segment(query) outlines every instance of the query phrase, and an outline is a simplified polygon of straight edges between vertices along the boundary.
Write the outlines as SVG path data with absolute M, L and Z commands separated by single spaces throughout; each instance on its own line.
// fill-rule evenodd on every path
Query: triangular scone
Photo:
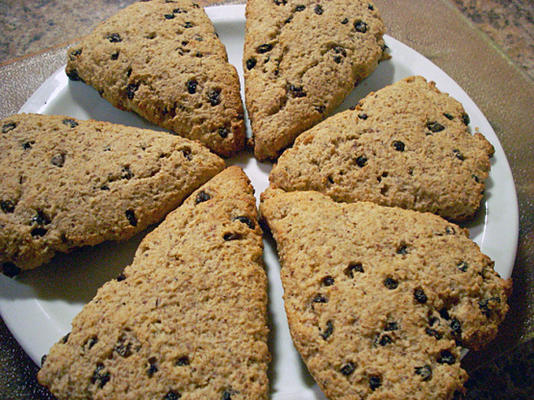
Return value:
M 165 133 L 96 121 L 81 121 L 69 117 L 32 114 L 19 114 L 0 120 L 0 169 L 2 176 L 0 187 L 0 264 L 7 275 L 14 274 L 20 269 L 32 269 L 51 259 L 55 252 L 67 252 L 76 247 L 97 244 L 107 240 L 121 240 L 129 238 L 152 224 L 160 221 L 167 213 L 175 208 L 192 192 L 224 168 L 224 161 L 196 142 Z
M 350 0 L 314 1 L 304 0 L 248 0 L 246 7 L 246 27 L 243 64 L 245 75 L 246 103 L 254 138 L 254 153 L 259 160 L 274 159 L 302 132 L 320 121 L 342 102 L 358 82 L 370 74 L 383 56 L 384 44 L 382 37 L 385 29 L 376 7 L 370 1 Z
M 479 207 L 490 167 L 489 157 L 493 154 L 493 146 L 479 133 L 471 134 L 467 126 L 469 120 L 461 104 L 450 96 L 439 91 L 433 82 L 427 82 L 423 77 L 409 77 L 365 97 L 354 110 L 348 110 L 329 118 L 300 136 L 292 147 L 281 156 L 270 174 L 271 185 L 288 191 L 299 190 L 316 190 L 328 195 L 337 201 L 351 202 L 358 201 L 371 201 L 379 204 L 435 213 L 452 220 L 463 220 L 472 216 Z
M 499 278 L 493 268 L 493 262 L 467 237 L 467 231 L 433 214 L 380 206 L 370 202 L 338 203 L 318 192 L 284 192 L 279 189 L 270 189 L 262 195 L 261 214 L 266 220 L 275 238 L 280 259 L 285 307 L 293 340 L 310 372 L 329 399 L 459 399 L 467 375 L 460 365 L 460 345 L 474 349 L 480 348 L 493 338 L 508 309 L 507 300 L 510 283 Z
M 127 395 L 127 399 L 267 399 L 268 389 L 267 366 L 270 358 L 267 343 L 267 281 L 262 262 L 262 232 L 258 223 L 253 189 L 244 173 L 237 167 L 230 167 L 196 191 L 158 227 L 141 242 L 132 264 L 116 279 L 105 284 L 72 322 L 72 332 L 52 347 L 38 375 L 39 382 L 47 386 L 58 399 L 122 399 Z
M 228 63 L 225 47 L 217 37 L 212 24 L 202 8 L 188 0 L 156 0 L 135 3 L 102 23 L 78 44 L 69 49 L 66 73 L 71 79 L 81 80 L 95 88 L 105 99 L 118 108 L 136 112 L 149 121 L 187 138 L 198 140 L 220 155 L 229 156 L 243 148 L 245 136 L 242 102 L 240 96 L 238 75 L 234 67 Z

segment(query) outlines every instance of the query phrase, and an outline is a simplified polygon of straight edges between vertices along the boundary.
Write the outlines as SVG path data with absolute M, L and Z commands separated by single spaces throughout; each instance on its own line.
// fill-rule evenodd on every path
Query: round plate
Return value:
M 106 243 L 90 248 L 82 248 L 68 255 L 59 254 L 47 265 L 21 274 L 15 280 L 0 275 L 0 313 L 12 333 L 24 349 L 38 365 L 51 346 L 70 330 L 71 320 L 94 295 L 99 287 L 119 274 L 125 266 L 131 263 L 135 250 L 146 231 L 125 243 Z M 411 75 L 421 75 L 436 82 L 438 88 L 460 101 L 471 118 L 470 129 L 479 129 L 496 149 L 481 208 L 475 219 L 468 224 L 472 239 L 480 246 L 482 251 L 495 261 L 495 268 L 502 278 L 510 278 L 515 258 L 518 233 L 518 215 L 517 200 L 511 172 L 503 150 L 494 131 L 482 113 L 461 87 L 429 60 L 397 40 L 386 35 L 385 40 L 390 49 L 391 59 L 380 63 L 376 71 L 351 93 L 337 111 L 343 110 L 355 104 L 367 94 Z M 278 261 L 272 239 L 266 238 L 264 256 L 269 278 L 272 365 L 270 380 L 273 400 L 307 400 L 324 399 L 323 395 L 307 371 L 292 343 L 284 311 Z M 62 68 L 46 80 L 21 109 L 20 112 L 67 115 L 76 118 L 101 120 L 146 128 L 160 129 L 132 113 L 120 111 L 101 98 L 95 90 L 82 83 L 69 81 Z M 206 8 L 207 13 L 213 22 L 221 40 L 226 46 L 230 62 L 237 68 L 243 88 L 242 54 L 245 23 L 244 4 Z M 227 162 L 242 166 L 255 187 L 257 197 L 267 188 L 271 164 L 259 162 L 248 154 L 244 154 Z

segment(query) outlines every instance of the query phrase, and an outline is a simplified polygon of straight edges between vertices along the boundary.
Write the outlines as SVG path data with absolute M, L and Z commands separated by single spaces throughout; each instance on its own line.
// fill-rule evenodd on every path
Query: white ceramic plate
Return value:
M 12 333 L 31 358 L 39 365 L 41 358 L 57 340 L 70 330 L 71 320 L 94 295 L 98 287 L 116 276 L 132 259 L 143 233 L 124 243 L 107 243 L 91 248 L 83 248 L 68 255 L 59 255 L 49 264 L 32 271 L 25 272 L 13 280 L 0 275 L 0 313 Z M 435 65 L 418 53 L 393 38 L 385 36 L 393 58 L 380 64 L 377 70 L 354 90 L 338 110 L 347 109 L 368 93 L 411 75 L 421 75 L 436 82 L 439 89 L 450 94 L 462 103 L 471 118 L 471 129 L 478 128 L 496 148 L 483 205 L 475 220 L 469 224 L 471 236 L 494 261 L 497 272 L 504 278 L 510 278 L 516 253 L 518 229 L 518 212 L 516 194 L 510 169 L 502 148 L 491 126 L 476 105 L 454 81 Z M 281 282 L 279 276 L 279 266 L 272 240 L 266 239 L 265 244 L 265 260 L 269 274 L 272 366 L 271 371 L 272 398 L 276 400 L 316 400 L 324 397 L 305 368 L 292 344 L 283 307 Z M 91 118 L 142 127 L 155 127 L 134 114 L 117 110 L 104 100 L 90 86 L 68 80 L 62 68 L 55 73 L 33 94 L 19 112 L 66 115 L 82 119 Z M 227 49 L 230 61 L 238 70 L 243 88 L 242 52 L 245 21 L 243 5 L 212 7 L 206 9 Z M 257 196 L 267 188 L 270 164 L 260 163 L 248 155 L 243 155 L 228 162 L 242 166 L 254 184 Z

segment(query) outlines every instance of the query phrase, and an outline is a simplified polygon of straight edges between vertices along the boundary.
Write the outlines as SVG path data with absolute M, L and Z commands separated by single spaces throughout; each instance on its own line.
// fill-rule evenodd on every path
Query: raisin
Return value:
M 183 13 L 187 13 L 187 10 L 179 8 L 175 8 L 177 9 L 173 9 L 173 13 L 178 14 Z
M 306 7 L 305 5 L 297 5 L 295 8 L 295 12 L 299 12 L 303 11 Z
M 315 106 L 315 110 L 320 113 L 321 113 L 321 114 L 325 112 L 326 107 L 323 105 L 318 105 L 320 106 Z
M 106 40 L 107 38 L 111 43 L 115 43 L 123 41 L 122 40 L 121 36 L 117 33 L 111 33 L 106 36 Z
M 203 191 L 200 191 L 197 195 L 195 201 L 196 204 L 207 201 L 211 199 L 211 195 Z
M 129 209 L 125 211 L 125 213 L 126 217 L 131 225 L 133 226 L 137 226 L 137 219 L 134 210 L 130 209 Z
M 443 114 L 447 119 L 452 120 L 453 120 L 454 117 L 452 117 L 454 116 L 448 113 L 443 113 Z
M 184 24 L 184 28 L 189 29 L 187 28 L 191 28 L 195 25 L 192 22 L 188 21 Z
M 421 304 L 423 304 L 427 302 L 427 297 L 424 291 L 420 288 L 416 288 L 415 290 L 414 288 L 414 297 L 417 302 Z
M 164 18 L 170 20 L 170 19 L 174 19 L 175 17 L 175 15 L 173 14 L 164 14 Z
M 96 367 L 90 380 L 92 384 L 99 383 L 99 387 L 102 388 L 104 387 L 106 383 L 110 380 L 110 376 L 109 372 L 102 373 L 103 369 L 105 368 L 103 364 L 102 363 L 98 363 Z
M 27 150 L 32 148 L 33 144 L 35 144 L 35 141 L 34 140 L 30 140 L 32 141 L 24 142 L 22 146 L 24 150 Z
M 487 317 L 490 317 L 491 313 L 491 311 L 488 305 L 489 304 L 489 300 L 487 299 L 485 299 L 478 302 L 479 308 L 481 311 L 481 313 Z
M 332 335 L 334 328 L 332 321 L 328 320 L 326 323 L 326 329 L 319 335 L 325 340 L 326 340 Z
M 181 398 L 181 394 L 178 392 L 173 390 L 169 390 L 163 398 L 163 400 L 177 400 Z
M 82 49 L 77 49 L 73 51 L 69 54 L 71 55 L 69 56 L 76 57 L 82 54 Z
M 418 375 L 420 375 L 423 381 L 427 381 L 431 379 L 432 377 L 432 370 L 430 366 L 429 365 L 425 365 L 421 367 L 415 367 L 415 373 Z
M 272 44 L 262 44 L 256 48 L 256 52 L 260 54 L 266 53 L 272 50 L 273 46 Z
M 325 276 L 322 280 L 322 284 L 325 286 L 330 286 L 334 284 L 334 278 L 330 276 Z
M 340 64 L 342 61 L 342 57 L 340 56 L 335 56 L 333 59 L 335 63 Z
M 128 99 L 132 100 L 134 96 L 139 87 L 139 83 L 132 83 L 127 85 L 126 92 Z
M 392 343 L 392 340 L 390 336 L 388 335 L 384 335 L 380 338 L 379 342 L 380 346 L 385 346 Z
M 41 367 L 43 366 L 47 358 L 47 354 L 44 354 L 41 358 Z
M 398 326 L 397 322 L 387 322 L 384 329 L 386 331 L 394 331 L 399 329 Z
M 126 279 L 126 275 L 125 277 L 124 273 L 120 273 L 116 278 L 116 280 L 120 282 L 121 281 L 122 281 Z
M 302 86 L 296 86 L 292 84 L 289 84 L 287 88 L 287 91 L 288 89 L 290 95 L 295 98 L 305 97 L 306 96 L 306 92 L 304 91 Z
M 368 117 L 369 116 L 365 113 L 360 113 L 359 115 L 358 113 L 358 118 L 363 119 L 361 120 L 366 120 Z
M 377 375 L 373 375 L 369 377 L 369 386 L 372 391 L 373 391 L 380 387 L 381 385 L 381 377 Z
M 348 23 L 349 22 L 348 18 L 344 18 L 341 22 L 341 24 L 345 24 L 344 25 Z
M 369 3 L 368 5 L 368 9 L 372 11 L 374 10 L 374 6 L 373 5 Z
M 45 225 L 50 224 L 51 221 L 49 217 L 41 210 L 37 210 L 36 213 L 37 214 L 33 217 L 32 218 L 31 223 L 35 223 L 38 225 Z
M 356 159 L 356 164 L 361 168 L 365 166 L 367 162 L 367 158 L 364 156 L 358 156 Z
M 465 158 L 461 152 L 457 149 L 453 149 L 453 152 L 456 158 L 457 158 L 461 161 L 464 161 L 465 159 Z
M 66 74 L 69 79 L 73 81 L 83 81 L 79 76 L 77 70 L 75 69 L 70 70 L 66 71 Z
M 466 126 L 469 125 L 470 121 L 470 118 L 468 114 L 466 113 L 462 113 L 461 117 L 462 119 L 462 121 Z
M 130 77 L 132 73 L 132 69 L 130 66 L 127 70 L 127 77 Z
M 128 342 L 127 339 L 123 333 L 119 338 L 117 343 L 114 348 L 114 351 L 122 357 L 125 358 L 129 357 L 132 353 L 131 348 L 131 343 Z
M 461 325 L 460 321 L 455 318 L 453 318 L 450 323 L 450 327 L 452 332 L 452 335 L 457 338 L 460 338 L 462 333 Z
M 457 267 L 460 271 L 465 272 L 467 271 L 468 267 L 469 266 L 467 262 L 463 261 L 462 261 L 457 264 Z
M 255 227 L 255 223 L 251 219 L 246 216 L 238 216 L 232 219 L 235 220 L 236 220 L 247 225 L 250 229 L 254 229 Z
M 287 4 L 287 0 L 274 0 L 274 3 L 277 5 L 283 5 Z
M 442 336 L 439 332 L 435 330 L 430 328 L 426 328 L 425 331 L 426 334 L 439 340 L 443 337 Z
M 65 119 L 61 122 L 65 125 L 70 126 L 68 127 L 73 128 L 77 126 L 78 126 L 78 124 L 75 120 L 71 119 Z
M 119 51 L 117 51 L 111 54 L 111 60 L 117 60 L 119 56 Z
M 454 235 L 456 232 L 454 228 L 455 227 L 449 226 L 447 226 L 445 230 L 445 233 L 449 235 Z
M 224 390 L 221 397 L 221 400 L 232 400 L 232 395 L 238 393 L 235 391 L 230 389 L 228 390 Z
M 243 237 L 238 233 L 234 233 L 228 232 L 223 235 L 223 239 L 226 241 L 230 241 L 237 240 L 241 239 Z
M 405 144 L 401 141 L 394 141 L 393 144 L 393 146 L 396 151 L 403 152 L 405 149 Z
M 289 24 L 292 20 L 293 19 L 293 15 L 291 15 L 291 16 L 287 18 L 284 22 L 284 24 Z
M 135 176 L 134 175 L 129 166 L 124 166 L 121 170 L 122 176 L 121 174 L 121 179 L 126 179 L 128 180 Z
M 3 274 L 10 278 L 12 278 L 18 275 L 21 271 L 21 269 L 17 267 L 14 263 L 10 262 L 4 262 L 2 265 L 2 270 Z
M 443 364 L 447 364 L 451 365 L 455 363 L 456 361 L 456 359 L 454 355 L 448 350 L 444 350 L 442 351 L 441 351 L 440 355 L 437 360 L 438 363 Z
M 408 254 L 407 246 L 403 244 L 404 245 L 399 246 L 396 251 L 397 254 L 405 255 Z
M 61 342 L 62 344 L 66 344 L 69 338 L 70 334 L 70 332 L 68 333 L 63 337 L 62 336 Z
M 246 66 L 248 70 L 250 70 L 256 66 L 257 61 L 253 56 L 246 61 Z
M 47 234 L 47 229 L 41 227 L 37 227 L 37 228 L 32 229 L 32 231 L 30 232 L 33 237 L 42 237 Z
M 187 89 L 189 94 L 195 94 L 197 89 L 198 83 L 195 79 L 192 79 L 188 81 L 186 85 L 187 85 Z
M 156 365 L 157 360 L 153 357 L 152 357 L 148 360 L 149 362 L 149 367 L 147 370 L 147 374 L 149 378 L 153 376 L 157 371 L 158 373 L 158 368 Z
M 90 349 L 97 343 L 98 343 L 98 338 L 96 336 L 92 336 L 87 342 L 87 346 L 89 350 Z
M 356 367 L 354 363 L 353 362 L 349 362 L 342 367 L 341 367 L 340 371 L 344 376 L 348 376 L 352 374 L 355 371 Z
M 315 6 L 314 10 L 315 14 L 320 15 L 324 14 L 323 13 L 323 9 L 322 6 L 318 4 L 318 5 Z
M 439 132 L 445 129 L 445 127 L 439 123 L 435 121 L 430 121 L 432 122 L 427 122 L 426 126 L 430 131 L 435 133 L 438 132 Z
M 63 167 L 65 160 L 65 154 L 61 154 L 63 153 L 56 155 L 51 158 L 51 163 L 56 166 L 61 168 L 62 167 Z
M 449 320 L 450 318 L 448 311 L 445 307 L 440 310 L 439 309 L 439 313 L 442 319 Z
M 358 262 L 357 263 L 351 262 L 345 270 L 345 274 L 351 278 L 355 277 L 354 276 L 354 272 L 358 272 L 363 273 L 364 271 L 362 264 Z
M 185 366 L 190 365 L 190 361 L 188 357 L 189 356 L 182 356 L 176 360 L 175 365 L 180 366 Z
M 364 21 L 360 20 L 356 20 L 354 23 L 354 27 L 356 31 L 362 33 L 366 33 L 368 29 L 368 26 Z
M 473 179 L 474 179 L 476 183 L 480 183 L 480 179 L 477 175 L 473 174 L 471 175 Z
M 324 296 L 321 294 L 317 294 L 312 300 L 313 303 L 327 303 L 328 301 L 328 299 Z
M 0 202 L 0 207 L 4 213 L 13 213 L 15 208 L 15 207 L 14 203 L 10 200 L 3 200 L 1 201 Z
M 220 92 L 221 94 L 221 90 L 220 88 L 216 88 L 211 90 L 208 92 L 208 99 L 211 105 L 214 106 L 215 106 L 221 103 Z
M 387 277 L 383 282 L 384 286 L 390 290 L 393 290 L 397 288 L 398 286 L 398 282 L 394 279 L 390 277 Z
M 110 189 L 108 185 L 104 184 L 100 186 L 100 190 L 109 191 Z

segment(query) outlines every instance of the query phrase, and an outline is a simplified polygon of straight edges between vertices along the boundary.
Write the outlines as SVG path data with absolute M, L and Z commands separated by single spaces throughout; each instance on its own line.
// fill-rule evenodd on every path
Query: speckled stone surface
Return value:
M 462 363 L 472 376 L 468 399 L 534 399 L 534 157 L 534 129 L 532 125 L 534 97 L 533 46 L 534 2 L 530 0 L 375 0 L 386 23 L 388 33 L 429 58 L 460 84 L 486 115 L 496 132 L 508 158 L 514 177 L 519 203 L 520 221 L 519 244 L 513 275 L 514 290 L 509 302 L 510 310 L 497 339 L 484 351 L 468 354 Z M 33 0 L 19 1 L 0 1 L 0 97 L 0 117 L 16 112 L 47 77 L 65 63 L 65 45 L 89 30 L 96 23 L 132 1 L 94 0 L 88 10 L 85 2 L 77 0 L 68 1 Z M 36 368 L 8 331 L 4 323 L 0 320 L 0 399 L 50 399 L 49 395 L 35 383 Z M 213 0 L 203 0 L 200 5 L 214 4 Z

